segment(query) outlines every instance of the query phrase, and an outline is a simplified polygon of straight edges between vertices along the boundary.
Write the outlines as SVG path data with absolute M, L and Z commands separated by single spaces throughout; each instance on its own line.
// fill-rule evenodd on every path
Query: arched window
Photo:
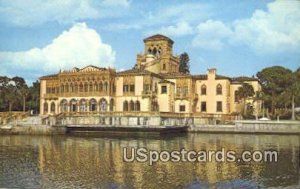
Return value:
M 140 111 L 140 102 L 137 100 L 135 104 L 135 111 Z
M 113 111 L 114 107 L 113 109 L 114 105 L 114 99 L 111 99 L 110 102 L 110 111 Z
M 44 111 L 44 113 L 48 113 L 48 103 L 46 101 L 43 105 Z
M 99 91 L 99 87 L 97 83 L 95 83 L 94 88 L 95 86 L 95 91 Z
M 87 103 L 85 99 L 81 99 L 79 105 L 80 103 L 80 112 L 84 112 L 87 111 Z
M 86 82 L 84 85 L 84 92 L 88 92 L 88 84 Z
M 78 92 L 78 85 L 76 84 L 75 84 L 73 93 L 74 92 Z
M 201 95 L 206 95 L 207 89 L 206 85 L 204 83 L 201 87 Z
M 89 92 L 93 92 L 93 84 L 91 82 L 89 85 Z
M 108 84 L 109 83 L 105 82 L 104 87 L 104 91 L 107 92 L 108 90 Z
M 61 112 L 67 112 L 68 110 L 68 103 L 66 99 L 63 99 L 60 104 Z
M 123 103 L 123 111 L 128 111 L 128 101 L 126 99 Z
M 218 84 L 216 88 L 216 94 L 218 95 L 222 95 L 222 85 L 220 84 Z
M 79 92 L 83 92 L 83 85 L 82 82 L 79 86 Z
M 72 112 L 76 112 L 77 110 L 77 103 L 75 99 L 72 99 L 70 102 L 70 111 Z
M 74 92 L 74 87 L 72 83 L 70 85 L 70 92 Z
M 157 51 L 156 47 L 155 49 L 154 47 L 153 52 L 153 53 L 151 54 L 156 55 Z
M 89 103 L 90 112 L 91 111 L 96 111 L 97 109 L 97 101 L 93 98 L 92 98 Z
M 69 85 L 67 83 L 65 86 L 65 92 L 68 93 L 69 91 Z
M 129 111 L 134 111 L 134 103 L 131 99 L 129 106 Z
M 107 111 L 107 103 L 106 99 L 102 98 L 100 101 L 100 111 L 105 112 L 103 111 Z
M 152 51 L 150 47 L 148 50 L 148 54 L 152 54 Z
M 100 82 L 99 87 L 100 92 L 104 91 L 103 90 L 103 86 L 102 82 Z
M 64 87 L 65 89 L 64 85 L 61 85 L 61 93 L 64 93 Z
M 51 104 L 51 108 L 50 109 L 51 113 L 55 113 L 55 103 L 53 101 Z

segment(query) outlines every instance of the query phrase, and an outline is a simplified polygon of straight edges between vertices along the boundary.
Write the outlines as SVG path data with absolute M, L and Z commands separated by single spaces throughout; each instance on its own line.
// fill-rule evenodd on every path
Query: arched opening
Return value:
M 104 84 L 104 91 L 107 92 L 108 90 L 108 83 L 106 81 Z
M 128 111 L 128 101 L 126 99 L 123 103 L 123 111 Z
M 79 92 L 83 92 L 83 85 L 82 82 L 79 86 Z
M 135 111 L 140 111 L 140 102 L 137 100 L 135 104 Z
M 148 50 L 148 54 L 152 54 L 152 51 L 150 47 Z
M 70 102 L 70 111 L 72 112 L 76 112 L 77 110 L 77 103 L 75 99 L 72 99 Z
M 88 84 L 86 82 L 84 85 L 84 92 L 88 92 Z
M 220 84 L 218 84 L 216 88 L 216 94 L 218 95 L 222 95 L 222 85 Z
M 114 109 L 114 99 L 111 99 L 110 102 L 110 111 L 113 111 Z
M 48 103 L 46 102 L 44 102 L 43 107 L 44 113 L 48 113 Z
M 204 83 L 201 87 L 201 95 L 206 95 L 207 88 L 205 84 Z
M 61 112 L 67 112 L 68 110 L 68 103 L 66 99 L 62 99 L 64 100 L 61 100 L 60 104 Z
M 89 92 L 93 92 L 93 84 L 91 82 L 89 85 Z
M 129 106 L 129 111 L 134 111 L 134 103 L 131 99 Z
M 51 113 L 55 113 L 55 103 L 53 102 L 52 101 L 50 109 Z
M 62 84 L 61 87 L 60 92 L 63 93 L 64 93 L 65 86 Z
M 103 86 L 102 82 L 100 82 L 99 87 L 100 92 L 104 91 L 103 90 Z
M 78 92 L 78 85 L 76 84 L 75 83 L 74 92 Z
M 69 91 L 69 85 L 67 83 L 65 86 L 65 92 L 68 93 Z
M 101 99 L 99 105 L 100 103 L 100 111 L 103 112 L 107 111 L 107 103 L 106 99 L 103 98 Z
M 153 52 L 152 54 L 155 55 L 157 54 L 157 49 L 155 48 L 154 47 Z
M 92 111 L 92 112 L 97 110 L 97 102 L 94 98 L 90 100 L 89 105 L 90 111 Z
M 99 91 L 99 87 L 97 83 L 95 83 L 94 88 L 95 86 L 95 91 Z
M 80 112 L 84 112 L 87 111 L 87 103 L 85 99 L 81 99 L 79 103 L 80 107 Z

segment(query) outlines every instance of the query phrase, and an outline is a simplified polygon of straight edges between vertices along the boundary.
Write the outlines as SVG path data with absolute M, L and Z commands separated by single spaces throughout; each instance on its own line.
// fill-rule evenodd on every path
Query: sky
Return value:
M 81 68 L 90 65 L 102 67 L 113 67 L 118 71 L 132 68 L 136 61 L 136 55 L 143 52 L 143 39 L 154 34 L 163 34 L 174 40 L 173 53 L 179 55 L 184 52 L 188 52 L 190 59 L 190 69 L 192 74 L 205 74 L 208 68 L 216 68 L 218 74 L 234 77 L 239 76 L 252 76 L 264 68 L 277 65 L 286 67 L 294 71 L 300 66 L 300 1 L 292 0 L 271 1 L 267 0 L 188 0 L 184 1 L 176 0 L 153 1 L 125 0 L 18 0 L 11 1 L 0 0 L 0 75 L 24 77 L 29 84 L 44 75 L 57 73 L 61 70 L 66 70 L 76 67 Z

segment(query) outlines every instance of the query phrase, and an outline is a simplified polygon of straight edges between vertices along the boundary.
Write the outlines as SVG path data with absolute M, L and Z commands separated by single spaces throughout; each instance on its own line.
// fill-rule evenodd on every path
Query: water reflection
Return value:
M 34 136 L 0 136 L 0 187 L 55 188 L 171 188 L 235 188 L 284 187 L 300 188 L 299 155 L 300 137 L 288 135 L 247 135 L 213 134 L 190 134 L 185 136 L 173 137 L 162 136 L 162 138 L 126 138 L 119 139 L 115 137 L 86 137 L 54 136 L 50 137 Z M 123 163 L 123 147 L 145 147 L 152 150 L 179 150 L 183 148 L 190 150 L 217 150 L 223 148 L 227 150 L 234 150 L 240 153 L 245 150 L 275 150 L 279 151 L 278 163 L 257 163 L 253 162 L 247 163 L 218 163 L 214 161 L 206 163 L 170 162 L 165 163 L 159 162 L 150 167 L 147 163 Z

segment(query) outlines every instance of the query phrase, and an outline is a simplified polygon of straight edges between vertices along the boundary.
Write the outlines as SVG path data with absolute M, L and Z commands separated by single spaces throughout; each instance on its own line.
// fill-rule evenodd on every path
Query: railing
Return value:
M 175 99 L 185 99 L 189 98 L 189 94 L 187 93 L 176 93 L 175 95 Z
M 156 96 L 156 92 L 150 91 L 142 91 L 142 98 L 144 98 Z
M 11 112 L 0 112 L 0 124 L 6 124 L 12 121 L 16 120 L 20 120 L 25 118 L 29 116 L 30 114 L 30 112 L 29 111 L 25 112 L 18 111 L 15 111 Z

